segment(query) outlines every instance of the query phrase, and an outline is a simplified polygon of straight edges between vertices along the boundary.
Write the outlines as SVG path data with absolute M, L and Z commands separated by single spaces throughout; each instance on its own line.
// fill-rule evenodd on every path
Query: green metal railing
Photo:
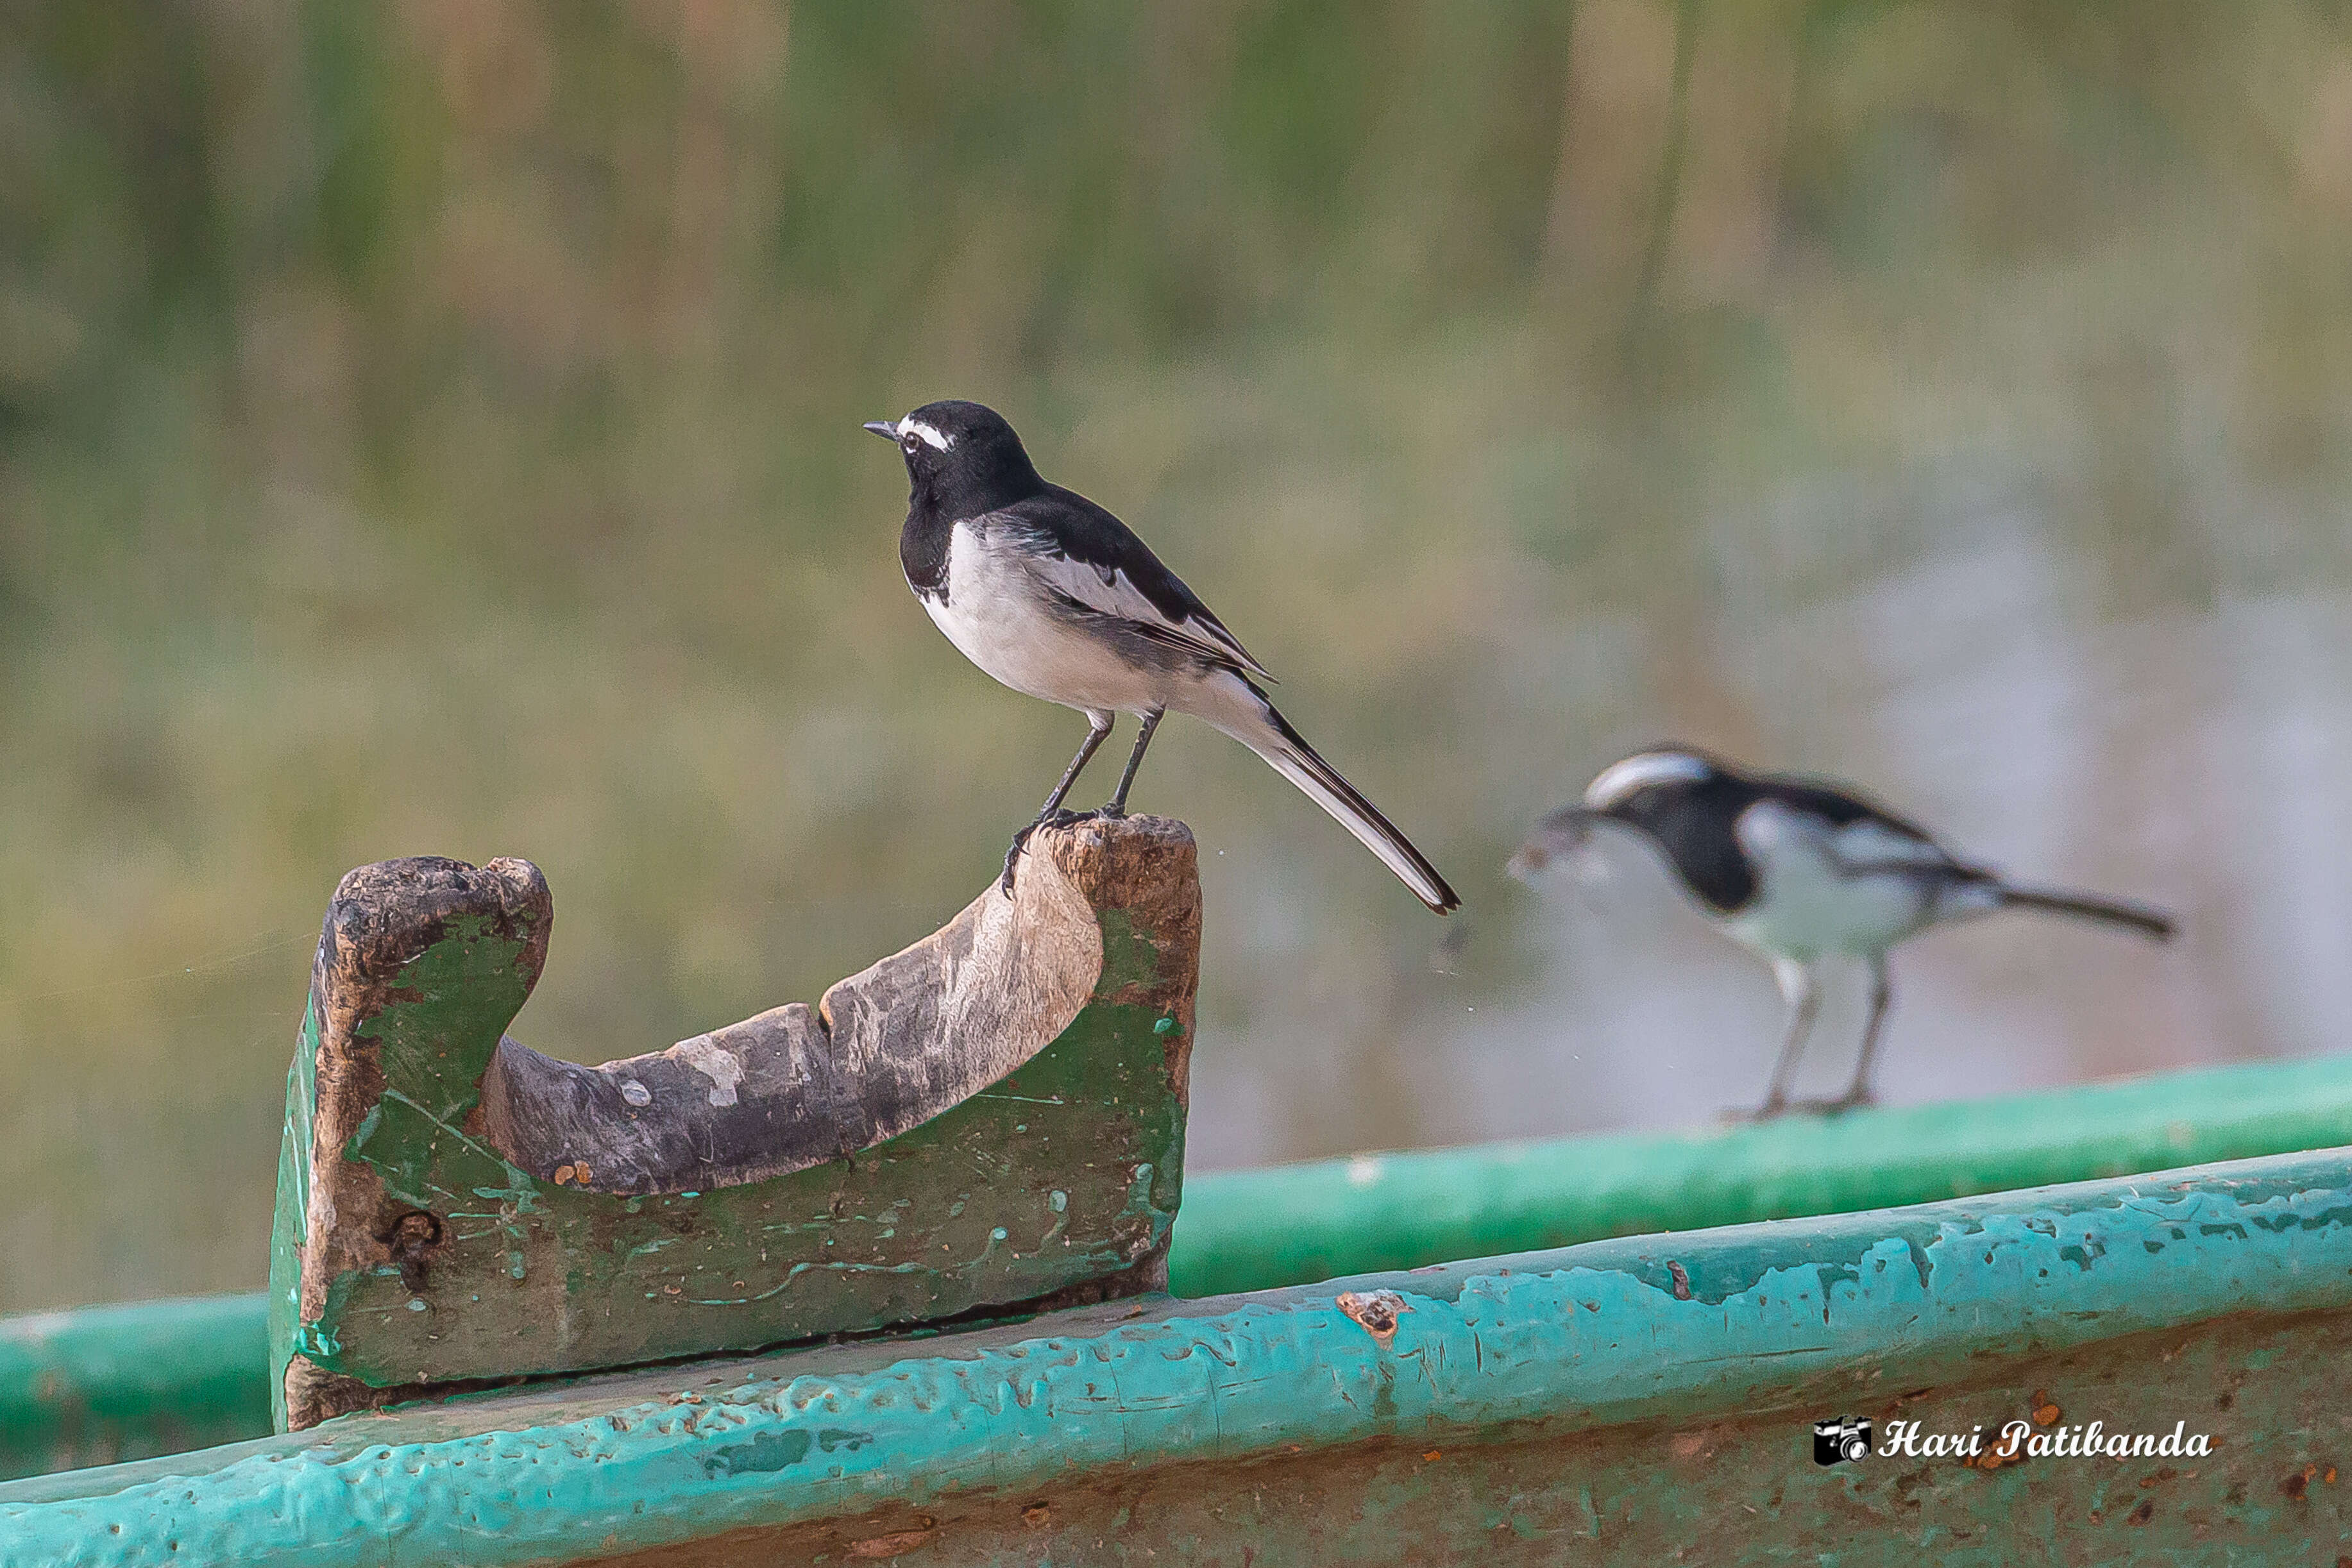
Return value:
M 1171 1290 L 1180 1297 L 1238 1291 L 1635 1235 L 1885 1207 L 2045 1185 L 2352 1144 L 2352 1054 L 2190 1071 L 2040 1092 L 1690 1132 L 1619 1134 L 1367 1156 L 1206 1176 L 1188 1181 L 1171 1252 Z
M 1687 1230 L 1780 1218 L 1841 1213 L 2352 1144 L 2352 1056 L 2204 1070 L 2041 1093 L 1700 1132 L 1619 1135 L 1381 1155 L 1196 1176 L 1188 1182 L 1169 1264 L 1173 1294 L 1193 1298 L 1570 1245 L 1612 1237 Z M 268 1433 L 264 1298 L 257 1293 L 90 1309 L 0 1321 L 0 1478 L 114 1462 Z
M 264 1299 L 257 1293 L 143 1301 L 0 1320 L 0 1478 L 130 1460 L 247 1438 L 270 1430 Z
M 631 1552 L 688 1551 L 696 1562 L 845 1561 L 925 1549 L 924 1563 L 1248 1561 L 1288 1563 L 1670 1561 L 1696 1541 L 1709 1563 L 2017 1563 L 2063 1538 L 2066 1562 L 2327 1562 L 2352 1530 L 2333 1484 L 2347 1436 L 2334 1370 L 2352 1332 L 2352 1166 L 2340 1149 L 1860 1214 L 1634 1239 L 1220 1299 L 1118 1302 L 940 1337 L 868 1341 L 430 1405 L 174 1458 L 0 1485 L 0 1561 L 146 1568 L 195 1562 L 346 1566 L 588 1563 Z M 1985 1473 L 1946 1458 L 1824 1468 L 1807 1458 L 1810 1421 L 1857 1410 L 1958 1433 L 2061 1419 L 2039 1386 L 2058 1388 L 2071 1423 L 2103 1416 L 2117 1434 L 2196 1433 L 2180 1460 L 2055 1459 Z

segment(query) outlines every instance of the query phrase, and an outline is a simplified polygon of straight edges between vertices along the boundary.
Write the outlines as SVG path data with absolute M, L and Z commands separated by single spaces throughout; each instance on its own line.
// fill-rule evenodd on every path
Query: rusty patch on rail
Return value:
M 1391 1348 L 1400 1314 L 1414 1310 L 1396 1292 L 1386 1289 L 1367 1292 L 1344 1291 L 1336 1298 L 1335 1305 L 1370 1334 L 1377 1344 L 1384 1351 Z
M 861 1559 L 888 1559 L 913 1550 L 931 1541 L 938 1533 L 935 1521 L 926 1520 L 922 1528 L 888 1533 L 851 1542 L 846 1548 L 849 1556 Z

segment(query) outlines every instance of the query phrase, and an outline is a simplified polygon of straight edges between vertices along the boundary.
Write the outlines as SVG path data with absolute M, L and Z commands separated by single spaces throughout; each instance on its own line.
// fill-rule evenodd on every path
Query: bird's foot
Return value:
M 1759 1123 L 1789 1114 L 1799 1114 L 1832 1117 L 1876 1104 L 1874 1094 L 1867 1091 L 1858 1092 L 1851 1090 L 1837 1098 L 1808 1098 L 1770 1103 L 1754 1111 L 1724 1112 L 1723 1120 L 1736 1124 Z
M 1016 868 L 1030 838 L 1039 828 L 1055 824 L 1051 819 L 1042 818 L 1031 822 L 1015 833 L 1006 853 L 1000 883 L 1000 891 L 1009 898 L 1013 894 Z
M 1721 1113 L 1721 1120 L 1729 1124 L 1755 1124 L 1777 1119 L 1788 1113 L 1795 1107 L 1784 1097 L 1776 1094 L 1770 1097 L 1761 1105 L 1753 1109 L 1729 1109 Z
M 999 887 L 1008 897 L 1013 894 L 1017 864 L 1030 838 L 1040 830 L 1061 830 L 1088 821 L 1123 820 L 1126 814 L 1125 810 L 1110 803 L 1102 807 L 1084 811 L 1059 809 L 1029 823 L 1015 834 L 1006 855 Z
M 1058 829 L 1092 821 L 1122 820 L 1127 814 L 1124 810 L 1109 804 L 1086 810 L 1058 810 L 1045 825 Z

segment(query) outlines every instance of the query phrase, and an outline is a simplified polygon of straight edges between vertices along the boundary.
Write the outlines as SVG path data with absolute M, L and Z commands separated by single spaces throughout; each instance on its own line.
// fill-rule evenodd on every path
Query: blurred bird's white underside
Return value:
M 1927 926 L 1997 910 L 2002 903 L 1997 887 L 1957 882 L 1933 874 L 1953 863 L 1944 851 L 1865 820 L 1837 827 L 1815 816 L 1766 800 L 1746 810 L 1734 826 L 1739 843 L 1759 875 L 1758 894 L 1747 905 L 1719 922 L 1727 934 L 1765 956 L 1809 959 L 1826 954 L 1871 955 L 1886 949 Z

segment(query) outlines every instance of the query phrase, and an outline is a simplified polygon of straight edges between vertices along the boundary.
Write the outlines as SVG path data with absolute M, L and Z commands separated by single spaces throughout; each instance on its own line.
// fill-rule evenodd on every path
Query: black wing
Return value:
M 1818 818 L 1829 824 L 1828 843 L 1837 859 L 1852 871 L 1915 868 L 1947 872 L 1969 879 L 1990 874 L 1962 862 L 1927 831 L 1853 791 L 1819 780 L 1781 777 L 1752 780 L 1757 797 Z
M 1163 565 L 1144 542 L 1111 513 L 1072 491 L 1050 485 L 1045 492 L 988 515 L 983 526 L 1020 530 L 1034 570 L 1044 585 L 1078 608 L 1124 621 L 1143 635 L 1217 664 L 1271 680 L 1272 676 L 1181 580 Z

